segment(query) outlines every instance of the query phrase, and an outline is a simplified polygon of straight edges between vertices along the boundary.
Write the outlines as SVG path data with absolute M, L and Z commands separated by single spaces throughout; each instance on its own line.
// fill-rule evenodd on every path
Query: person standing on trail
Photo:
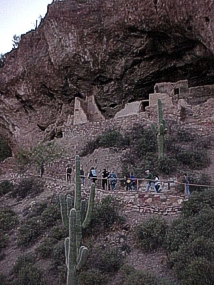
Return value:
M 185 196 L 188 197 L 189 197 L 190 193 L 189 188 L 189 180 L 187 175 L 185 172 L 184 176 L 185 190 Z
M 116 175 L 113 170 L 112 170 L 108 177 L 110 182 L 111 190 L 113 191 L 115 188 L 117 182 L 117 178 Z
M 147 174 L 146 178 L 147 182 L 146 187 L 146 192 L 148 192 L 150 187 L 152 187 L 155 192 L 157 192 L 154 184 L 154 178 L 151 172 L 149 171 L 151 170 L 146 170 L 145 173 Z
M 105 190 L 107 189 L 107 178 L 109 174 L 109 172 L 105 169 L 103 169 L 102 176 L 102 189 Z
M 161 183 L 159 179 L 159 177 L 156 173 L 155 178 L 155 185 L 156 191 L 158 194 L 161 190 Z
M 72 169 L 70 165 L 67 165 L 66 170 L 66 182 L 71 183 L 71 177 Z
M 96 182 L 97 178 L 97 176 L 96 171 L 94 167 L 93 166 L 90 170 L 89 175 L 88 173 L 88 177 L 94 184 Z
M 81 183 L 84 187 L 84 180 L 85 180 L 83 167 L 81 165 L 80 172 Z

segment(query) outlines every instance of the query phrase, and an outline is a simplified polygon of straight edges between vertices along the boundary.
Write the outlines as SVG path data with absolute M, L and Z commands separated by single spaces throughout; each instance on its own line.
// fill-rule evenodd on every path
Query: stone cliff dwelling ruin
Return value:
M 149 94 L 149 99 L 145 100 L 137 101 L 125 104 L 125 107 L 115 114 L 114 119 L 126 116 L 135 115 L 146 111 L 148 106 L 152 106 L 157 104 L 157 100 L 161 99 L 163 104 L 166 106 L 170 106 L 178 104 L 178 101 L 181 99 L 185 100 L 187 104 L 191 106 L 200 104 L 204 103 L 209 99 L 214 97 L 214 85 L 209 85 L 193 87 L 188 88 L 188 80 L 182 80 L 174 83 L 168 82 L 163 82 L 155 84 L 154 89 L 154 93 Z M 85 100 L 76 97 L 75 102 L 73 124 L 74 125 L 84 124 L 88 122 L 96 122 L 105 120 L 104 116 L 100 112 L 96 104 L 94 96 L 90 96 Z

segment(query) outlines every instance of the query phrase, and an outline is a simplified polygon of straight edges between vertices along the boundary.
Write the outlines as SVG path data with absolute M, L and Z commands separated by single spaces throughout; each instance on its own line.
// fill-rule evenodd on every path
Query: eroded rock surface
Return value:
M 74 98 L 78 97 L 83 99 L 91 95 L 95 95 L 95 100 L 102 114 L 107 118 L 114 116 L 126 103 L 148 98 L 149 92 L 153 92 L 154 83 L 165 81 L 173 82 L 183 79 L 189 79 L 189 87 L 193 86 L 214 83 L 214 4 L 212 0 L 187 1 L 183 0 L 110 0 L 106 1 L 94 0 L 66 0 L 54 2 L 48 6 L 48 11 L 38 28 L 22 36 L 19 48 L 14 50 L 7 54 L 4 67 L 0 69 L 0 122 L 2 135 L 7 136 L 13 148 L 18 145 L 29 145 L 43 139 L 48 140 L 62 136 L 61 127 L 74 112 Z

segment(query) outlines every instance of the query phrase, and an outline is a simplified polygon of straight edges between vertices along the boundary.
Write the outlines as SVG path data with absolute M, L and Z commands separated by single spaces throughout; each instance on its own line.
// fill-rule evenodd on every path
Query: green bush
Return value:
M 32 254 L 25 254 L 20 256 L 19 256 L 16 261 L 11 271 L 11 274 L 17 275 L 23 266 L 25 266 L 29 264 L 34 264 L 35 260 L 35 256 Z
M 202 236 L 188 241 L 188 243 L 182 244 L 179 249 L 180 250 L 172 252 L 169 256 L 169 263 L 171 267 L 173 267 L 179 279 L 183 279 L 183 275 L 187 275 L 184 272 L 189 264 L 191 263 L 191 261 L 197 258 L 203 258 L 210 262 L 212 262 L 214 254 L 214 240 L 212 239 L 206 239 L 206 238 Z
M 8 180 L 3 180 L 0 184 L 0 196 L 4 195 L 13 190 L 14 185 Z
M 0 273 L 0 284 L 3 285 L 9 285 L 9 283 L 7 279 L 7 277 Z
M 43 225 L 44 228 L 52 227 L 52 226 L 56 225 L 56 222 L 61 219 L 61 216 L 59 208 L 55 205 L 50 205 L 45 209 L 44 210 L 41 215 L 41 221 Z
M 31 264 L 27 264 L 29 265 L 22 266 L 12 283 L 14 285 L 30 285 L 28 284 L 35 285 L 45 285 L 45 281 L 44 280 L 42 271 L 40 270 L 35 266 Z
M 135 229 L 135 233 L 136 245 L 142 249 L 143 251 L 148 252 L 155 250 L 163 244 L 165 237 L 167 228 L 167 224 L 165 220 L 161 218 L 153 217 L 138 225 L 137 225 Z
M 203 258 L 196 258 L 192 260 L 191 260 L 184 271 L 183 271 L 181 280 L 183 285 L 202 285 L 200 284 L 213 285 L 214 283 L 214 273 L 213 275 L 214 270 L 214 266 L 213 262 L 210 262 Z
M 24 198 L 29 195 L 32 197 L 34 197 L 44 191 L 44 182 L 41 180 L 34 178 L 25 178 L 27 179 L 22 179 L 19 184 L 14 187 L 14 189 L 11 194 L 13 198 L 14 197 L 19 197 L 23 199 Z
M 44 240 L 35 250 L 35 252 L 39 258 L 50 258 L 52 254 L 53 250 L 53 245 L 57 243 L 57 240 L 51 239 L 49 238 L 48 240 L 48 238 Z
M 198 176 L 196 176 L 196 177 L 190 174 L 189 175 L 189 180 L 190 184 L 204 185 L 208 185 L 208 186 L 212 184 L 212 182 L 211 178 L 208 174 L 202 173 Z M 205 186 L 198 186 L 190 185 L 190 192 L 192 193 L 194 191 L 203 191 L 207 189 L 207 187 Z
M 163 278 L 156 278 L 154 274 L 144 271 L 136 270 L 132 267 L 127 265 L 123 265 L 119 271 L 118 277 L 115 285 L 161 285 L 175 285 L 175 284 L 168 280 L 162 277 Z
M 88 267 L 91 269 L 95 269 L 100 270 L 101 273 L 112 273 L 118 271 L 121 266 L 122 266 L 124 262 L 124 258 L 121 253 L 121 251 L 117 248 L 112 248 L 108 247 L 100 248 L 97 247 L 92 250 L 87 262 Z
M 179 219 L 175 219 L 168 228 L 166 234 L 164 242 L 164 246 L 167 251 L 170 252 L 177 251 L 182 244 L 187 242 L 191 233 L 191 227 L 190 229 L 191 220 L 187 218 L 177 218 Z
M 60 225 L 62 226 L 54 226 L 51 230 L 49 234 L 49 237 L 55 239 L 59 241 L 64 238 L 65 238 L 69 235 L 68 231 L 69 230 L 64 227 L 64 226 Z
M 168 156 L 165 156 L 159 159 L 158 160 L 158 166 L 159 172 L 165 174 L 169 175 L 173 173 L 177 170 L 177 160 L 173 158 Z
M 39 237 L 43 232 L 44 228 L 42 224 L 41 220 L 36 217 L 34 217 L 24 222 L 18 229 L 17 245 L 20 246 L 26 247 L 32 245 Z
M 64 266 L 65 264 L 65 254 L 64 241 L 65 240 L 61 241 L 55 245 L 54 244 L 53 250 L 51 256 L 51 261 L 52 269 L 57 270 L 60 266 Z
M 180 162 L 186 166 L 188 166 L 192 169 L 196 169 L 199 170 L 210 165 L 210 160 L 207 154 L 207 153 L 202 150 L 192 150 L 194 151 L 187 150 L 183 150 L 181 151 L 176 153 L 176 159 Z
M 94 209 L 92 214 L 92 218 L 89 227 L 86 228 L 83 233 L 87 235 L 90 234 L 98 234 L 104 232 L 102 231 L 108 229 L 115 223 L 120 223 L 124 222 L 124 217 L 120 216 L 119 212 L 120 206 L 117 200 L 113 197 L 109 195 L 102 199 L 101 203 L 95 203 Z
M 0 161 L 2 161 L 9 157 L 12 157 L 12 151 L 5 139 L 0 135 Z
M 214 209 L 214 191 L 210 189 L 202 192 L 193 192 L 190 196 L 188 200 L 189 201 L 185 201 L 182 206 L 182 214 L 186 217 L 194 216 L 195 215 L 199 214 L 199 213 L 203 208 L 208 207 Z
M 82 285 L 102 285 L 106 284 L 106 279 L 100 271 L 95 269 L 90 269 L 87 271 L 82 271 L 79 275 L 79 283 Z
M 45 208 L 46 207 L 42 207 L 43 210 L 40 215 L 39 219 L 38 216 L 34 216 L 31 218 L 23 222 L 21 226 L 20 226 L 18 230 L 17 245 L 26 247 L 33 244 L 46 229 L 55 225 L 61 218 L 59 209 L 54 205 L 50 205 Z
M 5 231 L 3 232 L 10 230 L 16 225 L 18 224 L 18 218 L 15 212 L 7 207 L 0 209 L 0 230 Z
M 8 238 L 1 229 L 0 232 L 0 253 L 1 251 L 1 250 L 7 246 L 8 242 Z
M 129 146 L 130 142 L 129 136 L 126 135 L 124 138 L 118 131 L 114 130 L 108 130 L 100 135 L 95 139 L 91 141 L 88 142 L 83 149 L 80 155 L 83 156 L 93 153 L 94 150 L 100 148 L 98 147 L 105 148 L 115 147 L 122 148 L 128 146 Z

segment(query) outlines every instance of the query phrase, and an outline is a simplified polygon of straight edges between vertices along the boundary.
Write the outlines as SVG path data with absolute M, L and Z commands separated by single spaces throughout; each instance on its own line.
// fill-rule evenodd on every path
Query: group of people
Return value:
M 103 169 L 102 176 L 102 189 L 105 190 L 114 190 L 117 183 L 117 177 L 114 171 L 113 170 L 110 172 L 105 169 Z M 145 178 L 147 182 L 145 191 L 148 192 L 151 187 L 156 193 L 158 193 L 162 190 L 161 183 L 161 182 L 158 175 L 153 176 L 153 175 L 148 168 L 145 172 L 146 173 L 146 177 Z M 129 191 L 133 189 L 133 190 L 137 190 L 137 180 L 133 173 L 130 173 L 130 177 L 126 177 L 126 190 Z M 88 179 L 91 179 L 88 181 L 95 183 L 97 180 L 97 175 L 96 171 L 94 167 L 92 167 L 89 172 L 87 176 Z M 190 195 L 189 186 L 189 182 L 186 172 L 184 175 L 185 194 L 187 197 Z M 71 165 L 67 165 L 66 170 L 66 181 L 70 183 L 71 181 L 72 168 Z M 84 187 L 85 183 L 85 174 L 82 166 L 81 165 L 80 172 L 81 183 Z
M 157 193 L 158 193 L 162 190 L 161 185 L 161 183 L 159 179 L 159 176 L 156 174 L 154 178 L 153 175 L 150 171 L 151 170 L 147 170 L 145 171 L 146 175 L 146 178 L 145 178 L 147 181 L 146 188 L 146 192 L 148 192 L 150 187 Z

